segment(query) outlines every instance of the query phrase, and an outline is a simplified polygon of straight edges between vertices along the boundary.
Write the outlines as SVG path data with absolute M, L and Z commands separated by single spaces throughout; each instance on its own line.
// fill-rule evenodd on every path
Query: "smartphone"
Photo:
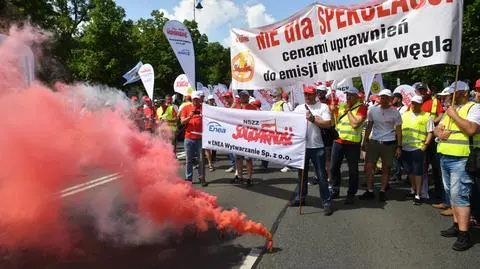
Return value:
M 307 111 L 311 112 L 308 106 L 307 105 L 306 103 L 305 106 L 305 107 Z

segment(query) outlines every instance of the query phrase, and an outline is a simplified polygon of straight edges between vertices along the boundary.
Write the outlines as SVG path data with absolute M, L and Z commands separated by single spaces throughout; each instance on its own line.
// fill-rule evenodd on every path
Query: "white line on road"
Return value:
M 247 255 L 242 264 L 240 267 L 240 269 L 251 269 L 254 264 L 260 255 L 261 251 L 262 250 L 256 249 L 252 249 L 248 255 Z
M 185 152 L 180 152 L 176 155 L 177 157 L 177 159 L 182 159 L 186 157 L 186 152 L 184 151 Z
M 100 178 L 84 183 L 80 184 L 64 190 L 61 193 L 61 197 L 65 197 L 70 196 L 83 191 L 111 182 L 118 179 L 122 177 L 121 175 L 117 174 L 112 174 L 107 176 Z

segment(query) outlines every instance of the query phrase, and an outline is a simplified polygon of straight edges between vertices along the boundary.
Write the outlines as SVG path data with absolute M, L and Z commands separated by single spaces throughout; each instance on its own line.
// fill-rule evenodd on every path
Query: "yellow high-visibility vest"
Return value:
M 344 104 L 340 106 L 339 111 L 339 116 L 345 115 L 336 123 L 336 129 L 339 135 L 339 138 L 343 140 L 351 141 L 352 142 L 357 143 L 361 142 L 362 131 L 363 129 L 361 125 L 357 128 L 353 128 L 350 123 L 350 121 L 347 114 L 346 116 L 346 108 Z M 352 112 L 353 115 L 356 115 L 360 107 L 360 103 L 358 102 L 352 107 L 356 107 Z
M 413 111 L 406 111 L 402 116 L 402 143 L 403 147 L 408 146 L 414 147 L 421 150 L 426 140 L 428 132 L 427 131 L 427 127 L 430 117 L 429 113 L 422 112 L 418 114 L 416 118 L 412 119 Z
M 283 112 L 284 111 L 283 109 L 283 105 L 285 102 L 284 100 L 280 100 L 280 101 L 275 102 L 272 107 L 271 111 L 279 112 Z
M 175 131 L 177 127 L 177 120 L 176 113 L 175 113 L 173 105 L 168 105 L 165 112 L 164 112 L 162 107 L 159 107 L 157 110 L 157 116 L 159 120 L 165 121 L 170 128 L 171 130 Z
M 443 125 L 447 128 L 450 126 L 451 133 L 447 140 L 440 140 L 438 143 L 437 152 L 441 154 L 452 156 L 461 157 L 468 157 L 470 153 L 469 141 L 469 137 L 465 134 L 461 132 L 456 123 L 445 113 L 445 117 L 443 121 Z M 462 118 L 466 120 L 469 111 L 471 107 L 476 103 L 473 102 L 469 102 L 461 107 L 457 114 Z M 473 138 L 473 144 L 476 148 L 480 146 L 480 134 L 476 134 Z

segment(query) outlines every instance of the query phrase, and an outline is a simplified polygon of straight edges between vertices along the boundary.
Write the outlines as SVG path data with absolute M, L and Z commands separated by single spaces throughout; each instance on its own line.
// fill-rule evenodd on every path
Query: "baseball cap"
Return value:
M 358 89 L 352 86 L 350 87 L 349 87 L 344 91 L 347 95 L 347 93 L 350 94 L 357 94 L 359 93 Z
M 411 98 L 411 102 L 413 102 L 419 104 L 423 104 L 423 98 L 420 96 L 417 95 Z
M 468 84 L 462 81 L 457 81 L 457 85 L 456 86 L 454 81 L 450 86 L 453 90 L 454 91 L 455 89 L 455 85 L 457 89 L 457 91 L 469 91 L 469 87 Z
M 379 96 L 387 96 L 391 97 L 392 96 L 392 92 L 388 89 L 383 89 L 385 90 L 380 91 L 378 95 Z
M 203 91 L 200 90 L 196 92 L 200 93 L 199 94 L 199 96 L 203 96 L 204 98 L 205 95 Z
M 243 96 L 241 95 L 246 96 L 250 96 L 249 92 L 245 90 L 243 90 L 239 92 L 239 96 Z
M 201 96 L 201 95 L 199 91 L 194 91 L 193 93 L 192 91 L 191 98 L 193 99 L 197 98 L 198 100 Z
M 453 93 L 454 89 L 451 88 L 451 87 L 447 87 L 439 93 L 437 94 L 440 96 L 445 96 L 449 95 Z
M 288 99 L 288 94 L 284 92 L 281 94 L 281 96 L 282 98 L 287 99 Z
M 428 88 L 429 87 L 425 84 L 421 82 L 417 82 L 413 84 L 412 87 L 416 90 L 424 89 L 427 90 Z
M 214 96 L 213 95 L 209 95 L 207 99 L 208 100 L 214 100 Z
M 222 96 L 225 97 L 233 97 L 233 95 L 231 91 L 227 91 L 223 93 Z
M 475 88 L 480 88 L 480 79 L 477 79 L 475 84 Z
M 249 98 L 249 102 L 250 104 L 254 102 L 256 99 L 255 98 L 250 96 Z
M 319 91 L 328 91 L 327 87 L 324 85 L 320 85 L 318 86 L 317 86 L 316 90 Z
M 316 89 L 312 86 L 304 86 L 304 93 L 309 94 L 316 94 Z

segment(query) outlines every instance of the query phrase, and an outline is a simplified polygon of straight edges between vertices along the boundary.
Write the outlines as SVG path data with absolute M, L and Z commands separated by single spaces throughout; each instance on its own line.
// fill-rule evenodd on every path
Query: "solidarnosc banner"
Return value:
M 196 86 L 195 73 L 195 55 L 191 35 L 189 31 L 185 25 L 178 21 L 174 20 L 170 20 L 164 25 L 163 31 L 179 62 L 188 79 L 188 82 L 194 87 Z
M 273 162 L 297 168 L 303 169 L 305 154 L 307 121 L 304 114 L 260 111 L 233 109 L 213 107 L 208 105 L 203 105 L 203 127 L 202 142 L 203 148 L 233 153 L 239 155 Z
M 318 4 L 311 4 L 287 19 L 267 26 L 249 29 L 232 29 L 231 37 L 232 88 L 237 89 L 254 89 L 271 88 L 304 82 L 308 84 L 318 81 L 338 80 L 367 73 L 381 73 L 436 64 L 460 64 L 463 0 L 388 0 L 352 6 L 329 6 Z
M 147 94 L 151 100 L 153 100 L 154 84 L 154 72 L 153 67 L 149 64 L 145 64 L 140 67 L 138 73 L 147 93 Z

